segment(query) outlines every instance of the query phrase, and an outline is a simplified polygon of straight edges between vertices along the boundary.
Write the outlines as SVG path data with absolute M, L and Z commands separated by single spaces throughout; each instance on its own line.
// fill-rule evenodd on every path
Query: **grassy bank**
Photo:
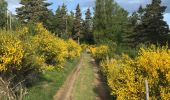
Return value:
M 64 68 L 64 69 L 56 71 L 58 70 L 56 70 L 48 72 L 47 72 L 41 76 L 40 80 L 36 83 L 33 87 L 29 88 L 29 93 L 25 98 L 24 100 L 52 100 L 53 98 L 53 97 L 57 91 L 62 85 L 66 79 L 67 77 L 74 68 L 78 62 L 79 60 L 78 59 L 71 61 L 67 61 Z

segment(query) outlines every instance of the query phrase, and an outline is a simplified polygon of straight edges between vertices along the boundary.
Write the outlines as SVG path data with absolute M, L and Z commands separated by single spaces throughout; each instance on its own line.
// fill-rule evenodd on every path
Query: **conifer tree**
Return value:
M 61 7 L 59 5 L 55 13 L 54 17 L 53 22 L 52 21 L 54 28 L 53 26 L 53 31 L 57 37 L 59 35 L 60 31 L 59 27 L 60 21 Z
M 0 28 L 4 28 L 6 25 L 6 17 L 7 19 L 6 15 L 7 17 L 6 11 L 7 13 L 7 2 L 4 0 L 0 0 Z
M 71 38 L 72 33 L 73 29 L 74 21 L 74 12 L 72 11 L 71 10 L 69 15 L 68 13 L 67 22 L 67 33 L 69 38 Z
M 156 43 L 163 44 L 167 42 L 166 36 L 167 38 L 169 28 L 168 27 L 167 23 L 163 20 L 163 13 L 165 12 L 166 8 L 166 6 L 162 6 L 161 4 L 161 0 L 152 0 L 152 3 L 147 5 L 142 15 L 141 19 L 141 23 L 139 23 L 135 29 L 138 34 L 137 34 L 135 38 L 136 38 L 136 42 L 137 41 L 140 43 L 151 43 L 158 44 Z
M 95 5 L 94 12 L 93 25 L 93 29 L 94 39 L 96 43 L 102 42 L 101 41 L 102 39 L 101 38 L 103 37 L 106 25 L 105 22 L 105 17 L 104 6 L 105 8 L 104 4 L 104 0 L 96 0 Z
M 75 18 L 73 28 L 73 39 L 77 40 L 78 43 L 80 43 L 80 39 L 82 35 L 81 34 L 82 24 L 81 19 L 82 13 L 81 15 L 80 5 L 78 4 L 76 8 Z
M 20 4 L 23 5 L 19 8 L 17 8 L 16 13 L 17 11 L 17 16 L 19 19 L 20 20 L 24 23 L 33 22 L 43 22 L 47 20 L 45 19 L 48 19 L 49 10 L 50 9 L 46 8 L 52 4 L 46 2 L 46 0 L 21 0 Z
M 92 44 L 93 43 L 93 39 L 92 28 L 92 21 L 91 12 L 89 8 L 88 8 L 85 14 L 85 16 L 86 14 L 85 19 L 83 23 L 83 37 L 85 42 L 89 44 Z
M 68 37 L 65 35 L 67 35 L 66 31 L 68 30 L 66 29 L 67 27 L 66 23 L 67 25 L 67 9 L 65 4 L 63 2 L 62 8 L 61 6 L 58 18 L 59 24 L 58 23 L 59 32 L 60 33 L 58 33 L 60 37 L 64 38 Z
M 134 47 L 138 44 L 139 44 L 139 42 L 141 38 L 137 38 L 137 36 L 140 34 L 136 32 L 139 31 L 135 29 L 138 29 L 136 27 L 140 28 L 139 27 L 139 24 L 143 23 L 141 22 L 142 16 L 144 12 L 144 8 L 141 6 L 140 6 L 137 11 L 133 12 L 131 16 L 129 18 L 128 27 L 126 31 L 127 31 L 127 33 L 125 37 L 124 36 L 125 40 L 124 38 L 124 43 L 129 46 Z

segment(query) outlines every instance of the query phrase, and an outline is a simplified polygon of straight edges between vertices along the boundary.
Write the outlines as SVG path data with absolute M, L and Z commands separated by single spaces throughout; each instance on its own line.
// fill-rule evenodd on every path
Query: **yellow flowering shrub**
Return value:
M 57 36 L 52 35 L 49 31 L 44 28 L 42 24 L 37 24 L 36 30 L 36 34 L 32 39 L 32 43 L 36 49 L 38 54 L 41 55 L 43 55 L 45 58 L 45 63 L 48 65 L 58 68 L 63 68 L 65 61 L 66 57 L 67 59 L 68 53 L 67 44 L 64 40 L 57 38 L 55 37 Z
M 7 72 L 5 71 L 16 70 L 20 70 L 21 66 L 19 65 L 21 64 L 24 53 L 23 47 L 20 40 L 14 37 L 7 32 L 3 31 L 5 32 L 0 32 L 0 72 L 4 71 Z
M 112 94 L 116 96 L 118 100 L 144 100 L 145 98 L 145 80 L 148 80 L 149 86 L 150 99 L 153 100 L 168 100 L 170 97 L 170 83 L 169 79 L 170 67 L 170 51 L 167 47 L 163 47 L 159 48 L 155 46 L 152 46 L 148 48 L 141 48 L 137 57 L 134 59 L 129 58 L 127 55 L 124 55 L 118 59 L 114 59 L 106 60 L 102 61 L 100 64 L 104 73 L 106 74 L 107 78 L 108 84 L 112 90 Z
M 95 59 L 100 61 L 101 60 L 106 59 L 106 58 L 108 55 L 109 47 L 105 45 L 101 45 L 96 47 L 91 47 L 90 50 L 92 55 Z
M 72 59 L 72 58 L 79 57 L 81 53 L 81 46 L 73 40 L 71 39 L 70 38 L 67 42 L 68 46 L 68 57 Z

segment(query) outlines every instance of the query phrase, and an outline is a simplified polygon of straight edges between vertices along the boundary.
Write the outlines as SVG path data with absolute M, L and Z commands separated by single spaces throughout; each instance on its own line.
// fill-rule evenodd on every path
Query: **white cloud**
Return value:
M 165 15 L 164 13 L 164 20 L 167 21 L 168 25 L 169 25 L 170 25 L 170 13 L 166 13 Z M 169 27 L 170 27 L 170 26 L 169 26 Z
M 6 0 L 8 3 L 8 10 L 12 12 L 14 14 L 16 14 L 15 10 L 16 8 L 22 6 L 19 4 L 20 0 Z

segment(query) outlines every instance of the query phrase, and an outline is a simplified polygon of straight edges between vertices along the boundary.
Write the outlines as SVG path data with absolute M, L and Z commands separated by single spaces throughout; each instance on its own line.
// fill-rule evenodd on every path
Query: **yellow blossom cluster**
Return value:
M 80 56 L 81 51 L 81 47 L 74 41 L 70 39 L 71 40 L 65 41 L 59 38 L 56 38 L 56 36 L 52 35 L 49 31 L 44 28 L 42 24 L 37 24 L 36 31 L 37 31 L 35 36 L 32 38 L 32 42 L 36 49 L 38 54 L 41 55 L 43 55 L 45 58 L 45 63 L 51 67 L 53 66 L 54 67 L 59 68 L 63 68 L 66 60 L 66 58 L 72 58 Z M 48 70 L 48 67 L 47 68 Z
M 68 57 L 71 59 L 77 57 L 79 57 L 81 54 L 81 49 L 82 51 L 81 46 L 77 45 L 79 44 L 74 41 L 75 40 L 70 39 L 67 41 L 68 47 L 67 46 L 68 50 Z
M 21 67 L 20 63 L 21 64 L 24 53 L 23 46 L 20 40 L 14 37 L 8 33 L 6 32 L 0 32 L 1 37 L 0 38 L 0 72 L 10 70 L 20 70 Z
M 116 96 L 118 100 L 143 100 L 147 97 L 144 96 L 146 95 L 145 88 L 145 80 L 148 80 L 150 99 L 153 100 L 168 100 L 170 97 L 170 80 L 169 82 L 170 76 L 170 50 L 166 47 L 157 47 L 153 45 L 151 47 L 147 48 L 141 48 L 138 55 L 135 59 L 132 59 L 126 55 L 122 55 L 119 59 L 115 59 L 105 60 L 100 63 L 102 70 L 105 74 L 107 76 L 107 80 L 108 84 L 112 90 L 112 94 Z
M 42 24 L 37 24 L 34 31 L 36 33 L 30 33 L 28 28 L 26 27 L 11 32 L 1 31 L 0 32 L 1 37 L 0 38 L 0 72 L 4 72 L 7 73 L 7 70 L 10 73 L 14 71 L 16 72 L 19 71 L 22 73 L 25 73 L 21 71 L 29 71 L 28 74 L 32 71 L 43 71 L 56 69 L 65 67 L 64 66 L 65 62 L 68 58 L 71 59 L 77 57 L 79 57 L 81 52 L 81 46 L 80 46 L 74 41 L 70 39 L 66 41 L 57 37 L 49 32 L 48 30 L 44 28 Z
M 101 45 L 99 46 L 95 46 L 97 47 L 93 46 L 89 47 L 89 49 L 92 55 L 96 60 L 100 60 L 105 59 L 108 55 L 109 47 L 105 45 Z

